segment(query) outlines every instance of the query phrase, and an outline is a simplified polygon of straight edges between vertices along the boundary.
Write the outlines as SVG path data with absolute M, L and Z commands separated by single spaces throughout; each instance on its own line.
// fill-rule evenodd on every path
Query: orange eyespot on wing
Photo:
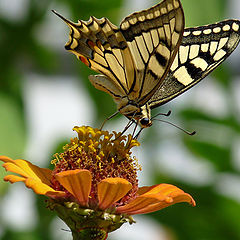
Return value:
M 82 56 L 79 56 L 79 60 L 81 60 L 85 65 L 89 67 L 90 64 L 88 60 L 86 60 L 88 59 Z

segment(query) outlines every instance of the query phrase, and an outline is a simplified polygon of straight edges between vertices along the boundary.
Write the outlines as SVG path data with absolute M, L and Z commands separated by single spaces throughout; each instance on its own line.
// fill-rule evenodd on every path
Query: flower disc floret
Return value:
M 52 185 L 55 190 L 65 191 L 64 189 L 54 177 L 57 173 L 69 170 L 81 169 L 85 169 L 90 171 L 92 175 L 92 184 L 90 194 L 90 201 L 92 204 L 96 203 L 97 197 L 97 186 L 104 178 L 123 178 L 132 184 L 132 188 L 126 196 L 120 201 L 116 203 L 116 206 L 120 206 L 127 203 L 129 199 L 133 199 L 138 189 L 137 171 L 141 169 L 137 162 L 136 158 L 131 158 L 131 148 L 140 145 L 131 135 L 126 136 L 116 132 L 110 133 L 107 131 L 103 131 L 84 126 L 82 127 L 74 127 L 73 130 L 77 132 L 78 136 L 77 138 L 73 138 L 70 143 L 65 145 L 62 153 L 58 153 L 54 155 L 55 159 L 51 162 L 55 165 L 55 169 L 53 172 Z

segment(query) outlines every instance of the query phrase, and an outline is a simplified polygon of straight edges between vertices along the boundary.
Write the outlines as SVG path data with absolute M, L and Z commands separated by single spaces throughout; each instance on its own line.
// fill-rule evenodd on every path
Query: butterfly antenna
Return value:
M 171 115 L 171 110 L 170 110 L 166 113 L 159 113 L 152 117 L 151 120 L 155 120 L 156 117 L 161 116 L 166 116 L 167 117 Z
M 102 124 L 100 128 L 100 130 L 102 130 L 106 122 L 116 116 L 119 112 L 118 111 L 116 112 L 110 116 L 105 119 Z
M 196 134 L 196 131 L 191 132 L 187 131 L 180 127 L 168 121 L 167 121 L 160 119 L 154 119 L 154 120 L 166 123 L 182 131 L 188 135 L 192 136 Z

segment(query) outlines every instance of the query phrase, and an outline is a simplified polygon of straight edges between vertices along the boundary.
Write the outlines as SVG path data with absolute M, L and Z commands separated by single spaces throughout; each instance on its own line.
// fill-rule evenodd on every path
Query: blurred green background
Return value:
M 73 21 L 80 19 L 87 20 L 91 14 L 99 18 L 104 16 L 110 19 L 114 24 L 119 25 L 120 20 L 131 12 L 149 7 L 159 1 L 109 0 L 40 0 L 0 0 L 0 149 L 0 155 L 6 155 L 12 158 L 22 158 L 44 167 L 48 167 L 53 154 L 73 135 L 71 128 L 76 125 L 90 125 L 98 128 L 105 118 L 115 112 L 116 106 L 108 95 L 93 88 L 87 78 L 92 72 L 72 55 L 64 50 L 64 45 L 68 38 L 68 27 L 49 10 L 54 9 Z M 111 240 L 131 239 L 172 240 L 213 240 L 240 239 L 240 176 L 240 123 L 239 119 L 240 107 L 240 49 L 237 49 L 230 58 L 195 88 L 155 111 L 156 112 L 166 112 L 170 109 L 174 113 L 167 119 L 190 131 L 196 130 L 197 134 L 192 137 L 164 123 L 155 122 L 154 126 L 144 131 L 140 138 L 141 146 L 135 153 L 143 167 L 143 171 L 139 173 L 140 186 L 164 182 L 176 185 L 192 195 L 197 203 L 197 207 L 193 208 L 185 204 L 176 205 L 155 213 L 137 217 L 138 223 L 131 226 L 127 225 L 110 235 Z M 0 240 L 71 239 L 71 235 L 63 224 L 55 217 L 55 213 L 49 211 L 45 208 L 44 197 L 36 196 L 21 183 L 12 185 L 0 181 Z M 228 18 L 240 18 L 240 0 L 182 0 L 187 27 L 212 23 Z M 121 115 L 109 121 L 105 127 L 109 130 L 122 130 L 127 121 Z M 6 174 L 2 166 L 0 170 L 1 178 Z

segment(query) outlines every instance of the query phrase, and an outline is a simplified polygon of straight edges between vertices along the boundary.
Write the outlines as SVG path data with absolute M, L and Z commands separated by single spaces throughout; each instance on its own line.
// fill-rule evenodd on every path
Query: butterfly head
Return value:
M 140 119 L 139 124 L 142 128 L 146 128 L 151 126 L 152 124 L 152 123 L 151 119 L 144 117 Z
M 141 107 L 140 106 L 140 111 L 138 115 L 137 117 L 136 115 L 136 119 L 141 128 L 146 128 L 151 126 L 152 125 L 151 114 L 150 108 L 148 104 L 146 104 Z
M 128 119 L 133 120 L 134 120 L 138 123 L 141 128 L 146 128 L 151 126 L 152 124 L 151 117 L 151 113 L 150 108 L 148 104 L 142 105 L 144 106 L 139 106 L 136 102 L 122 98 L 120 102 L 118 102 L 118 109 L 121 114 L 125 115 Z

